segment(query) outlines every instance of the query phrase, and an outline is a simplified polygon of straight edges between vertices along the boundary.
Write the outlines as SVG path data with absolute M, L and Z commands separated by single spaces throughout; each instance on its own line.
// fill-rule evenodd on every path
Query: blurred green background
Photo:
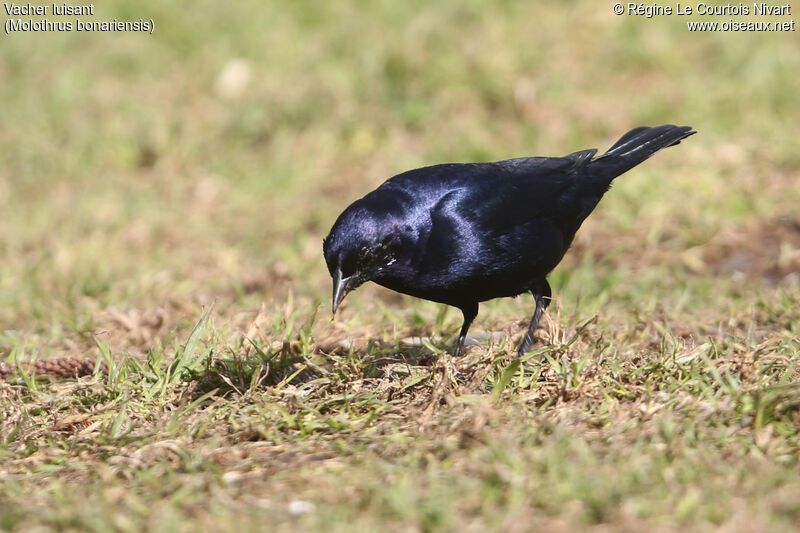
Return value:
M 155 306 L 170 298 L 205 302 L 227 290 L 246 295 L 243 279 L 260 287 L 245 304 L 293 293 L 321 300 L 327 298 L 328 282 L 319 243 L 342 208 L 393 174 L 417 166 L 449 161 L 491 160 L 526 155 L 557 155 L 588 147 L 606 148 L 634 125 L 691 124 L 700 134 L 620 180 L 584 229 L 600 242 L 581 237 L 577 243 L 595 255 L 640 251 L 643 243 L 674 254 L 707 242 L 726 227 L 794 211 L 797 199 L 800 49 L 796 34 L 734 33 L 689 33 L 683 17 L 616 17 L 608 4 L 574 1 L 547 5 L 525 2 L 279 2 L 144 2 L 97 5 L 94 20 L 153 18 L 155 33 L 19 33 L 4 35 L 0 55 L 0 91 L 4 122 L 0 135 L 0 264 L 0 328 L 20 330 L 72 325 L 89 330 L 92 311 L 109 306 Z

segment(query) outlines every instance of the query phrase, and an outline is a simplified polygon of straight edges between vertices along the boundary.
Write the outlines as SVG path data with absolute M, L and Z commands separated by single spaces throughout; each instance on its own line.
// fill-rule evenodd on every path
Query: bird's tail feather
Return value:
M 640 127 L 632 130 L 624 135 L 604 154 L 591 162 L 590 167 L 597 172 L 597 179 L 606 182 L 608 186 L 613 179 L 641 163 L 662 149 L 679 144 L 681 140 L 695 133 L 690 126 L 663 125 L 655 127 Z

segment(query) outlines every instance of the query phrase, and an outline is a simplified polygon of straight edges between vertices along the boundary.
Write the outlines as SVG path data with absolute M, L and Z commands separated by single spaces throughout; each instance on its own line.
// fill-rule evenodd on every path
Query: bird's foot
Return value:
M 536 339 L 526 347 L 520 346 L 517 351 L 517 357 L 521 358 L 532 351 L 534 346 L 540 339 Z M 547 342 L 543 342 L 539 348 L 548 348 L 554 345 L 549 341 Z M 539 354 L 540 358 L 543 354 Z

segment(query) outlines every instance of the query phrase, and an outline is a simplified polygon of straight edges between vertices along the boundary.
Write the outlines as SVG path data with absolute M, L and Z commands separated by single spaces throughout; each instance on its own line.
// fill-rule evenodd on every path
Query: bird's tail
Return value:
M 589 166 L 597 180 L 608 187 L 613 179 L 641 163 L 662 149 L 679 144 L 681 140 L 695 133 L 690 126 L 663 125 L 655 127 L 638 127 L 625 134 L 603 155 L 591 161 Z

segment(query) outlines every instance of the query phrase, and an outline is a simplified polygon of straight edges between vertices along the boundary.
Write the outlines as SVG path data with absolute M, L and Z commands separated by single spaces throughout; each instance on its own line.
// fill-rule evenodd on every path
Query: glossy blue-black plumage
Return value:
M 519 353 L 527 352 L 540 317 L 551 296 L 546 277 L 566 253 L 578 228 L 608 189 L 613 179 L 657 152 L 694 133 L 690 127 L 665 126 L 637 128 L 626 134 L 605 155 L 595 158 L 596 150 L 585 150 L 562 157 L 529 157 L 489 163 L 443 164 L 409 171 L 395 176 L 347 208 L 336 221 L 324 244 L 324 255 L 334 282 L 334 311 L 346 293 L 368 280 L 402 293 L 459 307 L 465 316 L 455 353 L 460 355 L 467 330 L 477 314 L 478 302 L 532 291 L 536 299 L 536 311 Z

